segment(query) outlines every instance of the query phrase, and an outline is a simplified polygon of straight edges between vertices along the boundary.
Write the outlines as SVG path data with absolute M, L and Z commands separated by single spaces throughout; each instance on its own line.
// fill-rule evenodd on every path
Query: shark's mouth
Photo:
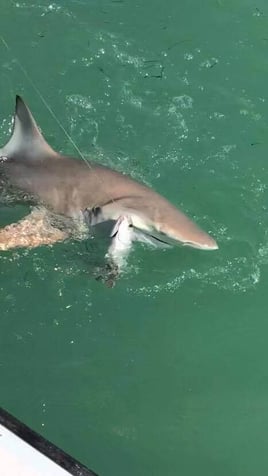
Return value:
M 156 231 L 150 232 L 152 231 L 142 230 L 136 227 L 132 227 L 134 228 L 135 238 L 138 241 L 145 242 L 143 243 L 148 243 L 156 247 L 169 248 L 175 245 L 176 243 L 178 246 L 178 242 L 173 241 L 175 240 L 170 239 L 164 235 L 161 234 Z
M 176 246 L 177 247 L 189 247 L 203 250 L 210 249 L 214 249 L 214 248 L 210 248 L 191 241 L 183 241 L 177 240 L 163 233 L 159 232 L 155 230 L 144 230 L 137 227 L 134 227 L 137 240 L 151 244 L 156 247 L 169 248 Z

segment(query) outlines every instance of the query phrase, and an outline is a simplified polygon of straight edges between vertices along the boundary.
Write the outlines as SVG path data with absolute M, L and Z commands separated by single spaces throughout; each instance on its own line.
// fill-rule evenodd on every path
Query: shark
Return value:
M 189 217 L 167 199 L 150 187 L 125 174 L 90 160 L 82 160 L 78 157 L 61 154 L 52 148 L 45 139 L 29 108 L 20 96 L 16 96 L 16 103 L 12 133 L 7 143 L 0 148 L 0 197 L 12 197 L 12 203 L 24 203 L 33 206 L 32 211 L 18 222 L 10 224 L 0 229 L 0 251 L 18 247 L 32 247 L 52 244 L 66 239 L 79 230 L 81 236 L 87 236 L 84 231 L 101 223 L 110 222 L 118 224 L 117 229 L 126 231 L 128 249 L 133 238 L 158 245 L 172 245 L 177 244 L 202 250 L 218 250 L 218 244 L 212 236 L 203 230 Z M 130 231 L 127 226 L 134 227 Z M 133 230 L 138 231 L 133 235 Z M 119 242 L 115 241 L 116 247 Z

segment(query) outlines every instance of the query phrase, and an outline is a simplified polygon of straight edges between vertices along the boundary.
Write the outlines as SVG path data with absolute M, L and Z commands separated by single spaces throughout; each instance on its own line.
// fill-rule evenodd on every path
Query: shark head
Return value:
M 159 241 L 159 244 L 176 245 L 185 246 L 207 251 L 212 250 L 218 250 L 218 245 L 215 239 L 211 236 L 192 223 L 191 222 L 191 226 L 187 228 L 174 229 L 174 227 L 167 227 L 166 225 L 154 228 L 148 231 L 143 230 L 145 234 L 148 234 L 152 237 L 155 244 Z
M 146 241 L 158 246 L 169 245 L 175 245 L 186 246 L 202 250 L 218 250 L 218 245 L 215 239 L 210 235 L 204 231 L 186 215 L 163 198 L 159 196 L 156 198 L 157 210 L 156 214 L 149 215 L 149 211 L 145 205 L 144 210 L 137 213 L 137 209 L 140 208 L 137 200 L 131 210 L 125 210 L 130 216 L 134 227 L 144 235 L 142 241 Z M 153 207 L 149 207 L 151 210 Z
M 214 238 L 204 231 L 196 224 L 185 215 L 184 215 L 178 210 L 180 216 L 177 220 L 170 223 L 166 221 L 159 226 L 159 230 L 161 234 L 169 239 L 173 240 L 182 246 L 186 246 L 203 250 L 218 250 L 218 245 Z

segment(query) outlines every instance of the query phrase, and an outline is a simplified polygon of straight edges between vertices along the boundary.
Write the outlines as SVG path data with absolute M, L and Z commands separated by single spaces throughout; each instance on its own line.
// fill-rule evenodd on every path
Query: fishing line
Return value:
M 81 158 L 85 161 L 90 168 L 91 168 L 90 164 L 88 162 L 81 151 L 67 131 L 59 120 L 54 112 L 44 97 L 31 78 L 24 67 L 22 65 L 17 58 L 13 57 L 15 61 L 18 65 L 25 76 L 39 97 L 52 116 L 64 133 L 70 142 L 79 154 Z M 0 37 L 4 45 L 11 54 L 12 54 L 11 48 L 9 46 L 2 36 Z
M 7 50 L 10 54 L 11 58 L 15 61 L 34 90 L 49 112 L 63 132 L 72 145 L 78 153 L 81 158 L 86 164 L 91 171 L 95 174 L 99 181 L 103 184 L 103 182 L 96 172 L 94 170 L 81 151 L 70 135 L 64 127 L 44 97 L 39 89 L 31 78 L 27 71 L 20 62 L 14 55 L 10 47 L 7 43 L 3 36 L 0 36 L 1 41 Z M 114 203 L 114 199 L 112 198 L 106 193 L 108 200 Z

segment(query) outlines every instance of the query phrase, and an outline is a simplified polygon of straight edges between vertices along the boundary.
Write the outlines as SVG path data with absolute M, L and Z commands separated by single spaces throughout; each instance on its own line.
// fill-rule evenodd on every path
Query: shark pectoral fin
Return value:
M 118 232 L 119 227 L 120 223 L 120 218 L 119 218 L 113 227 L 110 233 L 110 237 L 113 238 Z
M 122 222 L 125 218 L 123 215 L 119 217 L 114 226 L 112 229 L 111 234 L 110 232 L 110 237 L 115 237 L 119 230 L 120 226 Z M 129 224 L 130 225 L 131 225 L 130 221 Z
M 45 213 L 40 209 L 34 209 L 28 216 L 16 223 L 8 225 L 0 230 L 0 251 L 4 251 L 19 247 L 32 248 L 44 245 L 50 245 L 60 241 L 64 241 L 69 235 L 65 232 L 53 227 L 49 222 Z

